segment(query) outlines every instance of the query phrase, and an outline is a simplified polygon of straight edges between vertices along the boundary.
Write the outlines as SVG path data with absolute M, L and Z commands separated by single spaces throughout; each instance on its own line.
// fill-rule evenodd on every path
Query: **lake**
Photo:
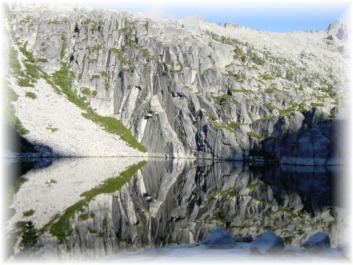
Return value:
M 233 235 L 240 238 L 251 235 L 254 239 L 260 233 L 271 230 L 283 238 L 286 244 L 298 246 L 314 233 L 321 231 L 329 234 L 332 247 L 349 240 L 345 228 L 349 224 L 346 202 L 339 196 L 346 182 L 344 170 L 338 167 L 284 166 L 252 166 L 239 162 L 226 162 L 179 160 L 145 160 L 137 158 L 69 158 L 43 164 L 48 167 L 22 170 L 15 184 L 10 186 L 8 197 L 10 209 L 5 229 L 8 249 L 7 254 L 15 258 L 28 257 L 47 259 L 85 259 L 100 258 L 122 252 L 199 242 L 217 227 L 224 227 Z

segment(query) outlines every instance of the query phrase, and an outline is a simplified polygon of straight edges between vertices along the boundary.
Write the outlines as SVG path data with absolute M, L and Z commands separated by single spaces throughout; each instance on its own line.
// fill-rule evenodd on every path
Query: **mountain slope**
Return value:
M 334 131 L 333 120 L 343 105 L 349 81 L 345 71 L 348 65 L 347 42 L 333 36 L 328 32 L 296 32 L 283 34 L 263 32 L 230 24 L 219 26 L 194 17 L 179 21 L 143 18 L 134 14 L 79 8 L 62 8 L 54 9 L 16 6 L 10 8 L 8 22 L 14 44 L 21 52 L 31 54 L 34 64 L 43 69 L 49 82 L 60 74 L 65 76 L 66 88 L 78 95 L 79 103 L 100 115 L 114 117 L 120 120 L 147 149 L 150 155 L 173 157 L 193 157 L 217 159 L 243 159 L 252 154 L 267 154 L 263 144 L 272 145 L 276 159 L 287 156 L 287 148 L 277 144 L 298 131 L 306 131 L 309 138 L 302 140 L 312 151 L 307 164 L 325 164 L 339 161 L 335 152 L 322 152 L 322 148 L 333 150 L 333 136 L 321 125 L 329 126 L 329 131 Z M 302 163 L 303 158 L 301 152 L 283 162 Z M 34 80 L 26 82 L 17 77 L 19 85 L 37 87 Z M 318 135 L 324 146 L 312 144 L 313 135 Z M 42 139 L 43 131 L 35 137 Z M 32 123 L 27 120 L 20 120 L 24 123 Z

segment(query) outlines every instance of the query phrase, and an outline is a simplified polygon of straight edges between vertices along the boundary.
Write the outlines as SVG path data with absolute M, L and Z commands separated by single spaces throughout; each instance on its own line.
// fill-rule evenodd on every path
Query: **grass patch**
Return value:
M 36 94 L 32 92 L 26 92 L 25 95 L 27 97 L 33 99 L 33 100 L 37 98 Z
M 262 137 L 260 135 L 253 131 L 249 131 L 251 132 L 247 132 L 248 137 L 257 138 L 255 139 L 259 139 Z
M 17 82 L 17 84 L 21 87 L 32 87 L 34 86 L 29 79 L 23 78 L 19 78 Z
M 123 59 L 122 52 L 120 49 L 114 48 L 112 48 L 109 50 L 115 53 L 118 60 L 121 61 Z
M 241 89 L 236 89 L 232 88 L 234 89 L 230 89 L 230 91 L 235 93 L 240 92 L 254 92 L 250 89 L 240 88 Z
M 123 172 L 118 177 L 105 180 L 102 184 L 95 188 L 80 195 L 90 201 L 92 198 L 100 194 L 107 194 L 112 193 L 118 190 L 125 184 L 130 181 L 131 177 L 141 168 L 145 165 L 146 161 L 143 161 L 133 165 Z
M 98 74 L 93 74 L 90 79 L 90 81 L 93 81 L 95 79 L 99 79 L 100 77 L 100 75 Z
M 273 76 L 268 73 L 262 73 L 264 74 L 260 75 L 261 79 L 264 80 L 271 80 L 275 79 Z
M 69 227 L 69 221 L 78 211 L 82 211 L 86 203 L 86 201 L 85 200 L 81 200 L 76 203 L 70 207 L 66 209 L 64 213 L 59 217 L 58 217 L 56 222 L 52 222 L 54 223 L 50 226 L 50 233 L 57 238 L 60 244 L 64 243 L 66 238 L 71 235 L 72 231 Z
M 259 186 L 260 186 L 260 183 L 254 183 L 247 185 L 247 187 L 245 188 L 252 190 L 253 190 Z
M 108 132 L 114 134 L 119 135 L 121 139 L 122 140 L 126 142 L 132 147 L 142 152 L 146 152 L 147 151 L 145 147 L 140 143 L 136 140 L 136 138 L 132 135 L 131 131 L 124 126 L 121 121 L 118 120 L 112 117 L 104 117 L 92 112 L 87 112 L 89 113 L 82 113 L 82 115 L 86 118 L 91 120 L 100 125 Z
M 326 106 L 322 103 L 317 103 L 314 102 L 310 104 L 312 105 L 310 106 L 315 107 L 322 107 Z
M 235 122 L 233 121 L 229 123 L 229 126 L 232 127 L 237 127 L 243 125 L 247 125 L 245 123 Z
M 18 97 L 17 95 L 12 89 L 7 86 L 6 85 L 8 93 L 8 95 L 6 103 L 6 114 L 7 120 L 10 126 L 14 127 L 18 132 L 20 135 L 24 135 L 28 133 L 30 132 L 24 127 L 19 119 L 16 115 L 15 112 L 14 107 L 11 102 L 14 101 L 16 101 Z
M 16 50 L 12 47 L 10 48 L 9 61 L 10 68 L 13 74 L 15 75 L 19 75 L 23 74 L 21 70 L 21 66 L 18 60 L 18 55 Z
M 52 75 L 52 78 L 55 84 L 56 85 L 61 88 L 62 92 L 66 95 L 69 101 L 70 101 L 82 109 L 85 110 L 87 109 L 88 105 L 84 100 L 83 98 L 78 96 L 71 88 L 71 84 L 73 77 L 72 73 L 68 71 L 68 64 L 66 63 L 61 63 L 61 68 Z
M 262 118 L 255 120 L 253 123 L 265 121 L 270 119 L 274 117 L 273 115 L 268 115 L 270 116 L 266 116 Z

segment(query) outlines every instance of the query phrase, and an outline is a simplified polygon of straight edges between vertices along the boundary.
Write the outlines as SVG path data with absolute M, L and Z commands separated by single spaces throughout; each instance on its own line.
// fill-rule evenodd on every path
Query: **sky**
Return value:
M 81 2 L 88 6 L 123 11 L 128 11 L 144 13 L 154 17 L 176 19 L 182 18 L 187 16 L 196 15 L 202 17 L 208 21 L 223 24 L 229 22 L 267 31 L 282 32 L 288 32 L 298 30 L 324 30 L 334 21 L 338 19 L 342 20 L 348 24 L 351 24 L 350 16 L 352 7 L 352 1 L 342 0 L 324 1 L 326 0 L 291 1 L 276 1 L 232 0 L 234 1 L 220 0 L 209 1 L 191 0 L 187 1 L 183 0 L 176 1 L 168 0 L 161 1 L 149 0 L 142 1 L 138 0 L 111 1 L 105 0 L 87 0 Z

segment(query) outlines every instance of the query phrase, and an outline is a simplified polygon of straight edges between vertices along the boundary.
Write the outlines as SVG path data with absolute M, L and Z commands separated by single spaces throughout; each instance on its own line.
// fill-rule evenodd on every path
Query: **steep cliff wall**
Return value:
M 283 34 L 264 32 L 228 24 L 221 26 L 195 18 L 177 21 L 146 18 L 129 13 L 75 8 L 23 8 L 16 6 L 9 9 L 8 26 L 12 39 L 12 44 L 22 60 L 21 67 L 26 70 L 29 55 L 39 74 L 35 76 L 27 69 L 24 77 L 14 77 L 15 82 L 29 91 L 36 87 L 37 79 L 53 80 L 59 88 L 62 82 L 59 77 L 65 76 L 66 88 L 78 95 L 83 106 L 88 107 L 100 115 L 115 117 L 131 130 L 136 139 L 146 147 L 151 155 L 170 157 L 192 157 L 220 159 L 242 159 L 248 156 L 251 150 L 263 150 L 263 140 L 276 138 L 280 143 L 283 136 L 313 127 L 320 131 L 319 123 L 331 123 L 341 108 L 348 82 L 345 72 L 348 62 L 345 38 L 332 37 L 332 31 L 322 32 L 296 32 Z M 315 150 L 315 156 L 309 164 L 319 164 L 332 163 L 332 156 Z M 330 148 L 334 139 L 319 142 Z M 318 119 L 304 118 L 313 111 Z M 22 120 L 23 124 L 32 122 Z

